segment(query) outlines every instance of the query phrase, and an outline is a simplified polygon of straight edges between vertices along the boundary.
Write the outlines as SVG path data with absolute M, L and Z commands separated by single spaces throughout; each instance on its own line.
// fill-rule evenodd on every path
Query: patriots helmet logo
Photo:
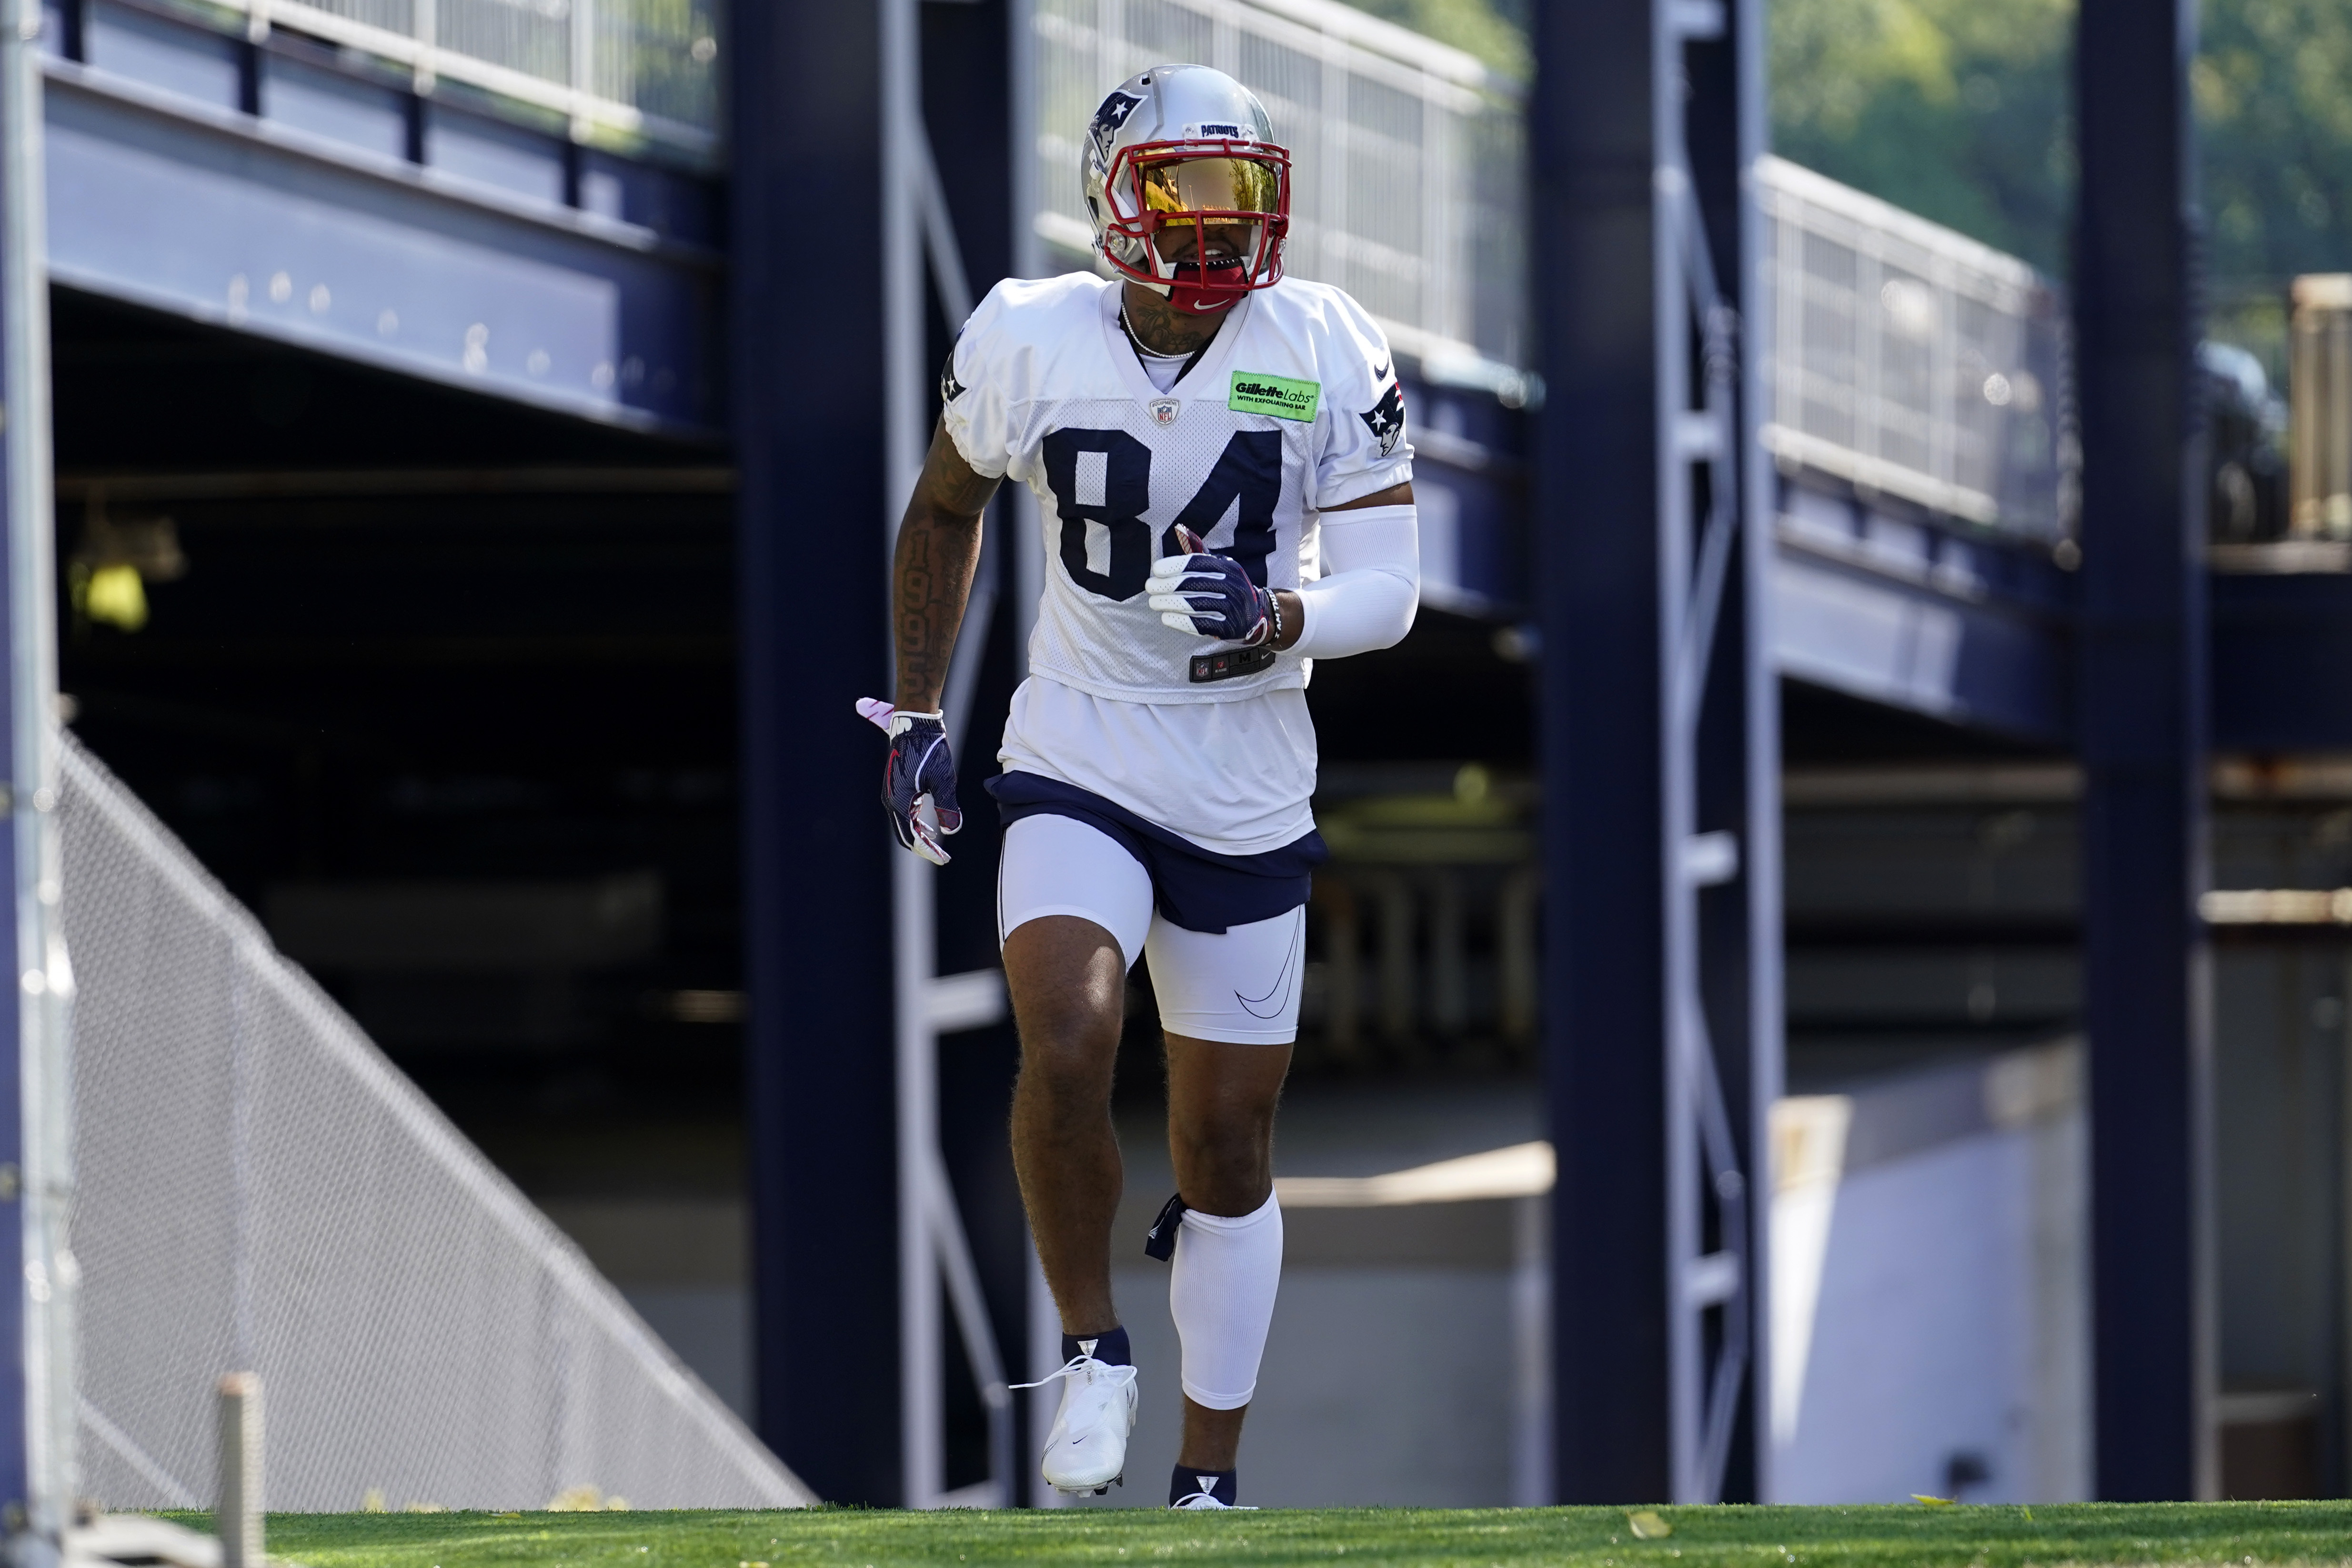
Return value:
M 1401 383 L 1391 381 L 1380 399 L 1372 408 L 1359 415 L 1368 426 L 1383 457 L 1391 456 L 1403 434 L 1406 421 Z
M 954 353 L 952 349 L 942 365 L 940 379 L 940 395 L 942 405 L 950 404 L 968 389 L 957 379 L 954 367 Z
M 1126 121 L 1143 100 L 1140 96 L 1114 89 L 1103 101 L 1090 122 L 1089 135 L 1095 148 L 1097 160 L 1107 164 L 1111 145 Z

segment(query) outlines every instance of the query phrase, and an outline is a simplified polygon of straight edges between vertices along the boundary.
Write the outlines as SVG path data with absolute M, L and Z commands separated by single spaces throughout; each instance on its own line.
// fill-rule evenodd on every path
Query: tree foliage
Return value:
M 1769 0 L 1770 121 L 1776 152 L 2063 276 L 2073 192 L 2072 58 L 2074 0 Z M 2294 273 L 2352 268 L 2352 0 L 2203 0 L 2201 51 L 2192 79 L 2203 153 L 2204 205 L 2210 231 L 2210 269 L 2221 298 L 2274 293 Z M 1533 69 L 1528 31 L 1534 0 L 1350 0 L 1360 8 L 1469 51 L 1501 71 L 1526 79 Z
M 2056 271 L 2063 259 L 2073 174 L 2068 74 L 2073 18 L 2071 0 L 1772 0 L 1769 28 L 1770 106 L 1775 150 L 1791 160 Z
M 2204 204 L 2210 229 L 2212 269 L 2217 278 L 2277 288 L 2296 272 L 2352 270 L 2352 0 L 2208 0 L 2193 86 L 2204 152 Z
M 1529 79 L 1533 72 L 1528 31 L 1530 0 L 1348 0 L 1353 6 L 1470 53 L 1494 70 L 1518 80 Z
M 1772 0 L 1771 28 L 1772 121 L 1778 149 L 1793 159 L 2061 272 L 2073 177 L 2070 116 L 2073 14 L 2071 0 Z M 2352 267 L 2352 0 L 2206 0 L 2191 85 L 2199 122 L 2210 275 L 2222 299 L 2275 290 L 2295 273 Z

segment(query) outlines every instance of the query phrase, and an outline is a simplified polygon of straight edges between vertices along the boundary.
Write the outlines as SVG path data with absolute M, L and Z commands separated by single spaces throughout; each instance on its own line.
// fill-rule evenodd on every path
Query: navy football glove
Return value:
M 856 703 L 858 712 L 886 731 L 890 742 L 881 795 L 900 845 L 937 865 L 946 865 L 950 858 L 938 840 L 961 829 L 961 815 L 957 800 L 955 766 L 940 713 L 918 714 L 897 711 L 887 703 L 867 698 Z M 929 798 L 937 828 L 922 816 L 919 802 Z
M 1162 612 L 1161 620 L 1172 628 L 1255 647 L 1275 637 L 1277 612 L 1272 592 L 1253 583 L 1238 561 L 1208 552 L 1205 543 L 1187 528 L 1179 528 L 1178 536 L 1187 553 L 1164 557 L 1153 563 L 1150 578 L 1150 607 Z

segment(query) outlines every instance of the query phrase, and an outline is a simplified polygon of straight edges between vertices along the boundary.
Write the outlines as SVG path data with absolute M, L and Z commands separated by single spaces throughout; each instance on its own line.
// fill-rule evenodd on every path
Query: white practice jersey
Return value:
M 1118 321 L 1120 286 L 1087 274 L 998 284 L 966 323 L 943 375 L 944 429 L 977 474 L 1018 479 L 1039 498 L 1046 581 L 1029 651 L 1033 679 L 1016 700 L 1003 753 L 1005 764 L 1076 784 L 1221 853 L 1255 853 L 1309 831 L 1316 750 L 1302 696 L 1309 661 L 1284 652 L 1256 673 L 1197 684 L 1189 678 L 1194 655 L 1229 647 L 1166 626 L 1148 603 L 1147 574 L 1155 557 L 1177 552 L 1175 527 L 1186 525 L 1268 587 L 1296 589 L 1318 576 L 1317 514 L 1411 479 L 1402 395 L 1383 333 L 1346 293 L 1326 285 L 1289 279 L 1236 303 L 1201 359 L 1165 394 L 1152 384 Z M 1244 702 L 1257 710 L 1217 712 Z

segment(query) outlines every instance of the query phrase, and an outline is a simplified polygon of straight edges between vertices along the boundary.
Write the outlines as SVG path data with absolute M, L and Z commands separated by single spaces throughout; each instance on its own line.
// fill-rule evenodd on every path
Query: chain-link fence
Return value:
M 593 1486 L 638 1507 L 802 1505 L 811 1495 L 676 1359 L 568 1240 L 482 1157 L 106 769 L 68 739 L 64 753 L 65 920 L 77 981 L 74 1047 L 79 1181 L 70 1235 L 80 1269 L 81 1490 L 116 1507 L 205 1504 L 215 1483 L 213 1387 L 224 1371 L 257 1371 L 266 1391 L 271 1506 L 350 1510 L 376 1490 L 393 1506 L 540 1508 L 562 1492 Z

